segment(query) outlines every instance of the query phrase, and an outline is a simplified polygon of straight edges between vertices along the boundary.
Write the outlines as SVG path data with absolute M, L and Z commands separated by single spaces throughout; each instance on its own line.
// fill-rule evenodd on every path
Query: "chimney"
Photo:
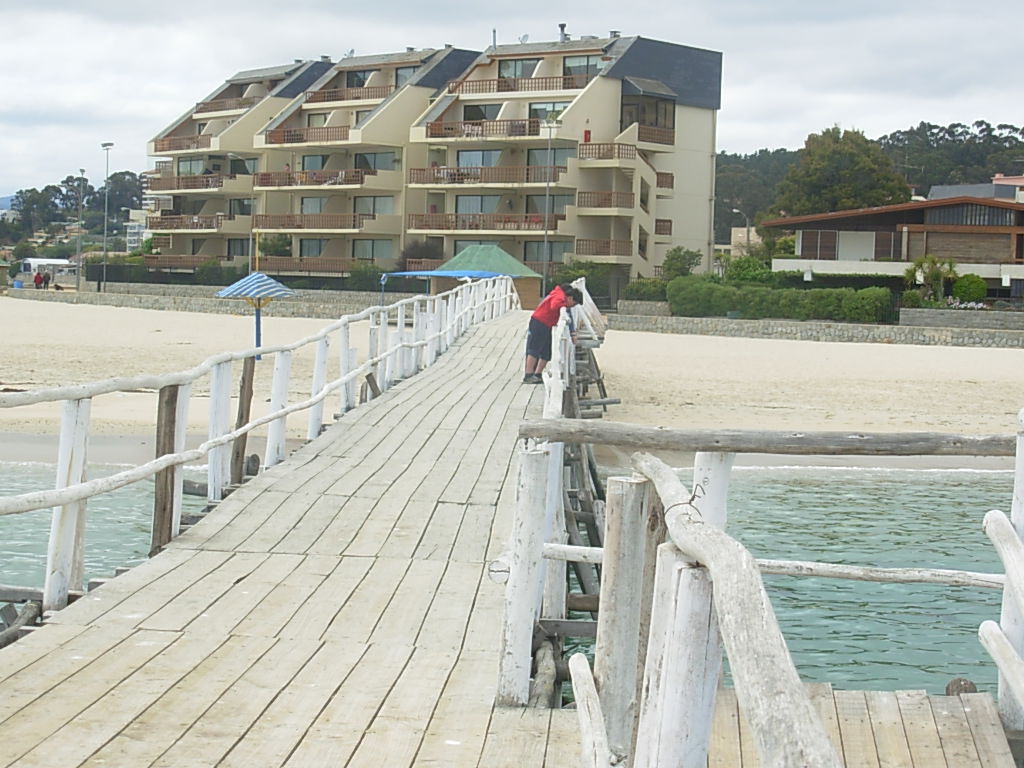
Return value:
M 566 23 L 559 23 L 558 25 L 560 30 L 559 37 L 559 42 L 568 42 L 569 38 L 565 31 L 566 27 Z
M 320 61 L 323 62 L 329 62 L 331 61 L 330 56 L 326 55 L 321 55 L 320 57 Z
M 453 47 L 451 43 L 445 43 L 444 46 L 445 49 L 450 49 Z
M 611 30 L 609 33 L 609 37 L 615 39 L 619 38 L 620 36 L 620 31 L 618 30 Z
M 406 52 L 411 52 L 415 51 L 415 48 L 412 46 L 406 46 Z
M 292 61 L 296 64 L 299 64 L 303 62 L 303 60 L 297 58 Z

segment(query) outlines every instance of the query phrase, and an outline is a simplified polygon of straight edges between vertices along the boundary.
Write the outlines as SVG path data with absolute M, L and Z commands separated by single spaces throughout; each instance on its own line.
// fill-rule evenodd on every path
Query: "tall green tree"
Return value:
M 20 190 L 16 193 L 12 202 L 12 209 L 18 212 L 20 222 L 25 232 L 41 231 L 50 223 L 61 218 L 57 202 L 60 189 L 54 185 L 48 185 L 41 190 L 34 188 Z
M 897 172 L 891 159 L 883 153 L 879 145 L 869 140 L 860 131 L 844 130 L 836 126 L 808 137 L 796 165 L 792 167 L 778 186 L 771 213 L 778 215 L 802 215 L 907 202 L 910 198 L 910 189 L 904 177 Z
M 91 200 L 96 191 L 84 176 L 68 175 L 59 184 L 59 192 L 57 196 L 57 202 L 60 208 L 64 211 L 66 218 L 77 220 L 80 194 L 83 209 L 88 208 Z
M 120 171 L 111 174 L 109 178 L 110 195 L 109 200 L 109 210 L 111 219 L 116 219 L 121 207 L 133 209 L 140 208 L 143 193 L 141 179 L 139 175 L 131 171 Z M 103 184 L 88 200 L 88 204 L 91 209 L 100 211 L 104 210 L 107 184 Z

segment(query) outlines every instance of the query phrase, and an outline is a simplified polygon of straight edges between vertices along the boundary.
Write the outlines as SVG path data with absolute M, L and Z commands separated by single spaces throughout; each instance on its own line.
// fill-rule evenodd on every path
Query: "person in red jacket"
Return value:
M 541 373 L 547 362 L 551 359 L 552 339 L 552 330 L 558 321 L 561 308 L 571 308 L 583 302 L 582 293 L 567 283 L 555 287 L 537 307 L 530 318 L 527 338 L 524 383 L 542 383 Z

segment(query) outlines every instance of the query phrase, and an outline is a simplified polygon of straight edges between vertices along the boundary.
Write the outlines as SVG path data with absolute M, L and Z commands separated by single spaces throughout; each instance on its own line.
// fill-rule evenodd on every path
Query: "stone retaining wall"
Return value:
M 194 290 L 198 295 L 155 295 L 151 293 L 121 293 L 112 291 L 103 293 L 62 291 L 43 291 L 32 289 L 10 289 L 8 293 L 12 298 L 80 304 L 103 305 L 145 309 L 242 315 L 252 313 L 252 308 L 245 300 L 215 298 L 211 295 L 218 288 L 203 286 L 180 286 Z M 358 313 L 370 306 L 380 304 L 381 293 L 308 291 L 299 291 L 299 297 L 276 299 L 261 311 L 267 317 L 291 317 L 337 319 L 344 315 Z M 384 302 L 391 303 L 415 295 L 403 293 L 385 293 Z M 208 290 L 208 296 L 201 293 Z M 160 286 L 167 289 L 173 286 Z
M 667 301 L 650 301 L 628 300 L 619 300 L 617 303 L 617 310 L 619 314 L 643 316 L 660 316 L 667 317 L 671 315 L 670 308 Z
M 767 319 L 753 320 L 714 318 L 662 317 L 620 315 L 612 314 L 607 316 L 610 329 L 631 331 L 724 336 L 841 342 L 1024 348 L 1024 331 L 957 328 L 937 328 L 828 322 L 776 320 Z
M 986 329 L 1024 331 L 1024 312 L 991 310 L 914 309 L 902 308 L 900 312 L 900 325 L 918 327 L 954 327 L 970 329 Z

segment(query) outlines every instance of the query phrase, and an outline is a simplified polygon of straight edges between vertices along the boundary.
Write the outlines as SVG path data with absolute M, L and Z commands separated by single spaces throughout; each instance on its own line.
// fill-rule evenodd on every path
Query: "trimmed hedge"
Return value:
M 623 298 L 628 300 L 647 301 L 665 301 L 667 281 L 657 278 L 639 278 L 626 285 L 623 291 Z
M 856 290 L 849 288 L 827 289 L 775 289 L 757 286 L 732 286 L 692 277 L 678 277 L 668 284 L 666 294 L 673 316 L 713 317 L 736 313 L 747 319 L 767 318 L 809 320 L 833 320 L 864 323 L 892 322 L 894 318 L 894 304 L 891 292 L 887 288 L 873 287 Z

